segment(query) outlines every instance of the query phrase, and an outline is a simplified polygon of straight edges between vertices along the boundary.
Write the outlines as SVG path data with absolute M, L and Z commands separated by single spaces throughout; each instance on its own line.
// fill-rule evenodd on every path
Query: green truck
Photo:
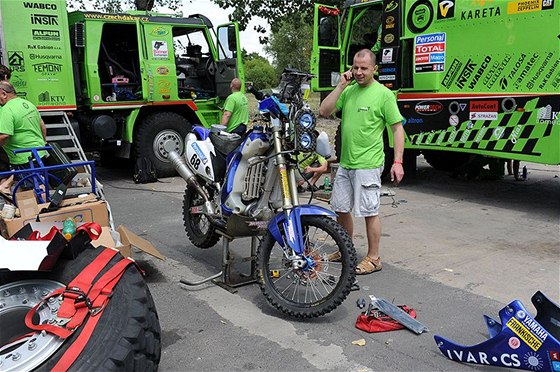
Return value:
M 417 154 L 422 153 L 429 164 L 439 169 L 450 170 L 466 163 L 475 154 L 483 156 L 547 164 L 560 164 L 560 1 L 549 0 L 347 0 L 342 9 L 319 4 L 315 4 L 314 37 L 311 71 L 317 76 L 311 81 L 314 91 L 329 92 L 340 73 L 349 69 L 355 52 L 363 48 L 371 49 L 376 53 L 379 69 L 377 80 L 395 92 L 400 110 L 406 120 L 405 164 L 415 164 Z
M 160 177 L 171 176 L 176 172 L 167 160 L 167 153 L 163 148 L 163 143 L 170 139 L 175 141 L 177 152 L 183 153 L 184 139 L 193 124 L 209 125 L 219 123 L 221 115 L 220 106 L 230 92 L 229 84 L 234 77 L 244 78 L 237 23 L 221 25 L 215 29 L 207 17 L 197 14 L 186 17 L 142 11 L 132 11 L 121 14 L 108 14 L 87 11 L 67 12 L 65 0 L 11 0 L 0 2 L 0 61 L 13 70 L 11 81 L 21 96 L 36 104 L 53 134 L 50 138 L 68 142 L 67 137 L 59 133 L 65 122 L 72 124 L 73 136 L 78 137 L 84 149 L 106 153 L 111 152 L 120 157 L 146 157 L 151 161 Z M 62 115 L 64 120 L 54 119 L 56 113 Z

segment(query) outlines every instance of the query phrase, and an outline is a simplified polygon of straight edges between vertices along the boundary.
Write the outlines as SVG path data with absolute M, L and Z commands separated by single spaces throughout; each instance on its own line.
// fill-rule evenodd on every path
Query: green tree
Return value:
M 251 53 L 244 59 L 245 76 L 246 82 L 252 82 L 256 89 L 260 90 L 263 89 L 268 89 L 277 85 L 278 84 L 278 80 L 276 72 L 274 68 L 267 59 L 255 53 Z
M 281 73 L 285 67 L 289 67 L 296 68 L 303 71 L 308 71 L 311 57 L 313 32 L 311 24 L 304 21 L 304 16 L 299 16 L 295 15 L 285 19 L 281 22 L 277 31 L 273 31 L 268 43 L 264 48 L 267 53 L 272 56 L 274 64 L 278 73 Z
M 121 12 L 126 9 L 146 10 L 151 11 L 154 7 L 163 6 L 176 11 L 182 4 L 182 0 L 93 0 L 95 1 L 87 0 L 67 0 L 67 5 L 69 9 L 75 9 L 84 10 L 93 7 L 94 9 L 109 13 L 116 13 Z

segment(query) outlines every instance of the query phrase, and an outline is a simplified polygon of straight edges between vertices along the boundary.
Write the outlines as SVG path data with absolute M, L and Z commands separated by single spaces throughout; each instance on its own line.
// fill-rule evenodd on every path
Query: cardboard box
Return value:
M 137 248 L 157 258 L 164 260 L 165 258 L 150 242 L 138 236 L 123 226 L 122 225 L 118 227 L 116 232 L 109 227 L 106 226 L 102 227 L 102 233 L 97 240 L 93 240 L 91 244 L 96 247 L 103 246 L 117 249 L 126 257 L 131 257 L 132 253 L 132 246 Z
M 55 211 L 47 213 L 41 213 L 36 215 L 5 220 L 6 225 L 9 237 L 13 235 L 25 225 L 31 222 L 63 222 L 68 218 L 73 218 L 76 224 L 83 222 L 95 222 L 102 226 L 109 226 L 109 217 L 107 207 L 105 201 L 98 201 L 89 197 L 84 198 L 76 198 L 65 200 L 62 205 L 66 205 Z M 48 206 L 48 202 L 39 206 L 39 210 Z
M 32 189 L 27 191 L 23 191 L 16 193 L 16 198 L 17 206 L 19 210 L 20 216 L 24 218 L 35 216 L 39 211 L 39 207 L 36 198 L 35 193 Z

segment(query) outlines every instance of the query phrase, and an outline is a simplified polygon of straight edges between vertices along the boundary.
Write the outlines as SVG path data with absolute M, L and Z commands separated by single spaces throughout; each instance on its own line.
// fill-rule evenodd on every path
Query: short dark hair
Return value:
M 6 80 L 10 80 L 11 76 L 11 72 L 12 72 L 8 67 L 4 65 L 0 65 L 0 80 L 2 81 Z
M 354 58 L 357 57 L 362 58 L 368 56 L 369 56 L 374 66 L 376 65 L 376 57 L 374 52 L 369 49 L 361 49 L 355 54 Z
M 16 93 L 15 89 L 13 86 L 13 85 L 6 81 L 0 81 L 0 90 L 2 90 L 9 94 L 10 93 Z

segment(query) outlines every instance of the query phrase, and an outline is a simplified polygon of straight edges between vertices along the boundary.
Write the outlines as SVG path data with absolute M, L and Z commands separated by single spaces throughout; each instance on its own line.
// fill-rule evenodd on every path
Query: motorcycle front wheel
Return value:
M 311 318 L 324 315 L 332 311 L 346 299 L 355 280 L 356 254 L 352 241 L 344 228 L 334 220 L 324 216 L 302 216 L 302 226 L 304 245 L 304 253 L 303 257 L 307 263 L 303 268 L 294 268 L 284 249 L 275 240 L 269 231 L 262 239 L 258 249 L 257 260 L 261 290 L 269 302 L 275 307 L 285 313 L 298 318 Z

